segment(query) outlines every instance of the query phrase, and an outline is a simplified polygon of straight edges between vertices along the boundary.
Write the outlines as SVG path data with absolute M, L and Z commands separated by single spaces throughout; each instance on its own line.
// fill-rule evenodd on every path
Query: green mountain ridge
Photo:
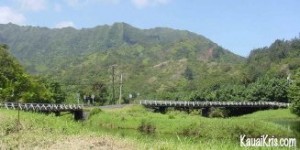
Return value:
M 116 65 L 114 74 L 115 90 L 119 87 L 121 73 L 123 78 L 123 97 L 128 97 L 129 94 L 140 95 L 140 98 L 167 99 L 190 99 L 189 96 L 204 89 L 209 89 L 213 92 L 225 85 L 231 85 L 233 84 L 245 86 L 256 81 L 260 77 L 266 74 L 276 77 L 285 78 L 287 74 L 298 68 L 297 63 L 299 59 L 297 51 L 299 50 L 297 39 L 283 42 L 282 46 L 277 49 L 272 46 L 261 49 L 254 50 L 247 59 L 237 55 L 219 46 L 210 40 L 200 35 L 187 31 L 165 28 L 139 29 L 125 23 L 114 23 L 116 24 L 99 26 L 92 28 L 75 29 L 73 28 L 51 29 L 42 27 L 22 26 L 10 24 L 0 25 L 0 42 L 9 45 L 11 54 L 18 58 L 27 71 L 33 74 L 38 74 L 52 81 L 59 82 L 65 85 L 66 90 L 72 93 L 90 94 L 97 93 L 97 87 L 103 87 L 100 91 L 105 91 L 111 94 L 112 86 L 112 65 Z M 274 58 L 278 58 L 276 62 L 272 62 Z M 216 98 L 216 92 L 211 95 Z M 288 54 L 284 51 L 289 48 Z
M 66 83 L 92 83 L 98 81 L 104 82 L 108 85 L 111 84 L 111 65 L 118 64 L 117 70 L 117 74 L 124 73 L 124 82 L 128 84 L 125 88 L 129 92 L 139 90 L 142 84 L 146 84 L 141 90 L 148 94 L 171 89 L 177 89 L 178 84 L 188 84 L 189 81 L 184 77 L 184 71 L 188 68 L 194 72 L 193 74 L 195 81 L 204 76 L 215 73 L 216 74 L 220 73 L 220 68 L 225 67 L 231 69 L 236 64 L 242 63 L 244 59 L 226 50 L 204 37 L 188 31 L 176 30 L 168 28 L 139 29 L 131 26 L 125 23 L 116 23 L 111 26 L 106 25 L 93 28 L 83 29 L 78 30 L 73 28 L 53 29 L 40 27 L 24 26 L 19 26 L 11 24 L 4 25 L 0 25 L 0 42 L 9 45 L 11 49 L 11 53 L 16 56 L 29 72 L 34 74 L 47 75 L 54 80 Z M 217 69 L 209 69 L 212 71 L 207 73 L 209 66 L 213 66 Z M 201 75 L 196 72 L 202 72 Z
M 111 26 L 103 25 L 105 26 L 98 26 L 94 28 L 77 30 L 73 28 L 53 29 L 28 26 L 19 26 L 11 24 L 4 25 L 0 25 L 0 38 L 1 42 L 8 44 L 11 48 L 14 55 L 22 62 L 28 58 L 33 59 L 42 57 L 38 55 L 48 55 L 53 57 L 53 55 L 66 55 L 70 57 L 75 55 L 78 56 L 84 55 L 95 52 L 104 51 L 126 45 L 140 45 L 144 47 L 155 45 L 158 45 L 167 47 L 179 41 L 190 40 L 198 40 L 204 42 L 198 46 L 202 48 L 198 50 L 206 48 L 207 49 L 214 47 L 219 48 L 216 44 L 202 36 L 186 31 L 176 30 L 165 28 L 146 29 L 142 30 L 131 26 L 125 23 L 116 23 Z M 203 48 L 200 46 L 207 46 Z

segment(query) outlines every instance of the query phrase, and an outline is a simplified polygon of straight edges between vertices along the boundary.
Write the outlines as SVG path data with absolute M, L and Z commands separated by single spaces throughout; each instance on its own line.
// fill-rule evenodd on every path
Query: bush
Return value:
M 178 133 L 179 135 L 188 136 L 199 137 L 200 135 L 200 126 L 195 123 L 192 123 L 184 127 L 182 127 Z
M 93 117 L 92 116 L 100 113 L 101 112 L 103 111 L 99 108 L 94 108 L 90 111 L 89 116 L 89 117 Z
M 168 109 L 167 114 L 169 119 L 175 119 L 177 117 L 183 117 L 187 115 L 187 112 L 183 111 L 181 111 L 173 109 Z
M 175 119 L 175 115 L 173 114 L 169 114 L 168 117 L 170 119 Z
M 203 112 L 200 110 L 192 110 L 190 113 L 190 115 L 197 116 L 201 116 L 199 115 Z
M 293 79 L 293 81 L 289 88 L 288 97 L 289 95 L 289 101 L 291 102 L 291 106 L 290 108 L 292 113 L 297 114 L 295 115 L 300 116 L 300 70 L 298 70 L 298 71 Z
M 218 108 L 211 108 L 209 115 L 209 117 L 217 117 L 221 118 L 228 117 L 228 111 L 224 109 Z
M 147 113 L 147 112 L 146 108 L 140 105 L 132 105 L 134 106 L 130 107 L 127 109 L 125 110 L 129 113 L 139 113 L 144 114 L 142 113 Z
M 141 123 L 138 128 L 139 131 L 145 133 L 149 134 L 150 133 L 154 133 L 156 129 L 156 125 L 155 127 L 154 123 L 150 122 L 149 120 L 143 119 L 141 122 Z

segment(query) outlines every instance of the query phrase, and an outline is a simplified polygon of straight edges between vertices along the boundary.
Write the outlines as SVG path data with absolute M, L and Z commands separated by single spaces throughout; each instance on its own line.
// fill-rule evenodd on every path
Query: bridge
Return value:
M 268 102 L 264 101 L 252 102 L 244 101 L 240 102 L 236 101 L 166 101 L 146 100 L 142 100 L 144 101 L 140 101 L 140 104 L 148 108 L 152 108 L 160 112 L 165 112 L 167 108 L 173 108 L 177 109 L 191 111 L 189 110 L 196 109 L 201 110 L 203 116 L 208 116 L 209 113 L 211 108 L 224 108 L 228 110 L 233 114 L 231 115 L 239 115 L 253 112 L 259 110 L 270 109 L 285 108 L 289 107 L 289 103 L 275 102 Z
M 212 108 L 224 108 L 230 111 L 231 115 L 239 115 L 253 112 L 259 110 L 270 109 L 285 108 L 289 107 L 289 103 L 275 102 L 267 102 L 263 101 L 255 102 L 248 102 L 244 101 L 242 102 L 230 101 L 224 102 L 226 101 L 166 101 L 148 100 L 140 101 L 140 105 L 142 105 L 148 108 L 151 108 L 164 113 L 167 108 L 173 108 L 181 110 L 189 111 L 195 109 L 201 110 L 202 116 L 208 116 Z M 62 112 L 70 112 L 74 114 L 74 120 L 80 120 L 84 118 L 84 114 L 83 109 L 85 106 L 81 104 L 66 104 L 34 103 L 22 103 L 6 102 L 4 103 L 0 103 L 0 108 L 29 111 L 38 112 L 50 113 L 54 113 L 58 116 Z
M 71 104 L 59 104 L 41 103 L 19 103 L 11 102 L 7 102 L 5 103 L 0 103 L 0 109 L 2 106 L 2 108 L 18 110 L 31 111 L 35 112 L 54 113 L 58 116 L 62 112 L 70 112 L 74 114 L 74 118 L 75 120 L 79 120 L 83 119 L 83 105 Z

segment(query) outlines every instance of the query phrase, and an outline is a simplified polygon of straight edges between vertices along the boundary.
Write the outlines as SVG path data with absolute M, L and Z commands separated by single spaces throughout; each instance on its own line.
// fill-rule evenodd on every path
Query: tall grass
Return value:
M 150 146 L 150 147 L 156 145 L 158 149 L 173 149 L 175 146 L 183 148 L 187 146 L 193 149 L 210 148 L 212 149 L 224 147 L 227 149 L 237 149 L 241 148 L 239 144 L 239 139 L 241 135 L 247 135 L 247 137 L 259 137 L 262 135 L 268 135 L 276 137 L 292 137 L 294 136 L 293 132 L 282 127 L 281 126 L 268 121 L 271 116 L 278 114 L 275 118 L 296 118 L 296 116 L 290 114 L 288 110 L 275 110 L 259 112 L 241 117 L 223 118 L 206 118 L 196 114 L 191 115 L 184 112 L 174 111 L 168 112 L 165 114 L 153 113 L 140 106 L 132 106 L 134 107 L 118 110 L 104 111 L 91 117 L 86 123 L 90 128 L 96 130 L 102 128 L 106 128 L 109 130 L 130 129 L 129 132 L 137 132 L 148 133 L 151 135 L 145 136 L 140 136 L 137 134 L 131 134 L 131 137 L 135 137 L 144 143 L 157 143 L 152 145 L 145 144 L 145 147 Z M 124 136 L 123 132 L 120 136 Z M 126 131 L 125 134 L 130 134 Z M 153 142 L 152 139 L 156 139 Z
M 148 124 L 156 128 L 155 132 L 160 133 L 175 134 L 190 136 L 210 138 L 212 139 L 219 138 L 225 138 L 235 140 L 236 137 L 243 133 L 252 136 L 258 136 L 262 134 L 271 134 L 275 136 L 288 136 L 293 133 L 288 132 L 279 126 L 270 122 L 266 121 L 266 119 L 270 119 L 266 116 L 269 112 L 273 115 L 275 113 L 282 114 L 282 112 L 286 113 L 286 110 L 278 110 L 279 112 L 274 111 L 260 112 L 249 115 L 242 117 L 236 117 L 223 119 L 217 118 L 206 118 L 199 115 L 191 115 L 181 112 L 177 111 L 173 111 L 166 114 L 162 114 L 149 112 L 141 107 L 135 106 L 131 109 L 127 108 L 123 110 L 102 112 L 98 114 L 91 117 L 87 122 L 91 127 L 106 127 L 126 129 L 139 129 L 142 124 Z M 292 118 L 295 116 L 286 114 L 286 115 L 282 117 L 288 117 Z
M 297 119 L 297 117 L 289 113 L 289 110 L 271 110 L 258 112 L 240 117 L 224 118 L 208 118 L 202 117 L 196 113 L 188 114 L 184 112 L 176 111 L 170 111 L 165 114 L 155 113 L 147 110 L 141 106 L 134 105 L 130 107 L 126 107 L 122 109 L 104 110 L 103 111 L 95 109 L 90 111 L 90 115 L 88 120 L 81 122 L 74 121 L 72 114 L 64 114 L 60 117 L 56 117 L 52 114 L 48 115 L 26 112 L 21 112 L 21 127 L 16 123 L 17 115 L 17 111 L 5 110 L 0 110 L 0 149 L 16 149 L 24 147 L 44 149 L 48 146 L 56 143 L 58 139 L 63 139 L 67 137 L 79 136 L 85 137 L 88 135 L 94 135 L 91 137 L 99 137 L 108 135 L 112 135 L 116 139 L 127 140 L 133 142 L 129 149 L 134 149 L 134 147 L 138 149 L 241 149 L 239 141 L 240 135 L 245 135 L 253 137 L 258 137 L 262 135 L 268 135 L 278 137 L 294 137 L 293 132 L 273 123 L 268 120 L 273 119 L 278 119 L 282 118 Z

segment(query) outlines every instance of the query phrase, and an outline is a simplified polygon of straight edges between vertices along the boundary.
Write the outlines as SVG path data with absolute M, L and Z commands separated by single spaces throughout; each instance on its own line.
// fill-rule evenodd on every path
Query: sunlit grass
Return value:
M 276 110 L 270 110 L 260 111 L 247 115 L 242 116 L 239 118 L 249 118 L 262 120 L 283 119 L 281 118 L 285 119 L 300 119 L 300 118 L 296 116 L 297 115 L 291 113 L 289 109 L 278 109 Z
M 132 144 L 126 145 L 130 149 L 211 149 L 241 149 L 239 141 L 239 136 L 244 134 L 248 136 L 257 137 L 261 135 L 272 135 L 276 137 L 293 137 L 293 132 L 271 122 L 270 119 L 298 119 L 286 109 L 262 111 L 239 117 L 225 118 L 208 118 L 202 117 L 196 113 L 190 114 L 178 111 L 170 111 L 165 114 L 155 113 L 147 110 L 141 106 L 135 105 L 121 109 L 103 110 L 94 109 L 90 111 L 90 116 L 88 120 L 81 122 L 74 121 L 72 114 L 67 114 L 57 117 L 53 114 L 48 115 L 28 112 L 20 112 L 20 127 L 17 121 L 17 111 L 0 109 L 0 144 L 2 149 L 17 149 L 21 147 L 45 149 L 50 145 L 60 146 L 59 140 L 63 139 L 67 139 L 67 141 L 62 140 L 63 143 L 70 143 L 70 139 L 76 137 L 74 141 L 85 141 L 79 138 L 88 139 L 101 138 L 91 143 L 83 143 L 83 145 L 94 144 L 103 140 L 109 143 L 105 137 L 112 138 L 115 143 L 124 143 L 122 141 L 126 141 Z M 147 131 L 148 127 L 150 131 Z
M 296 119 L 296 116 L 292 115 L 288 109 L 263 111 L 240 117 L 225 118 L 206 118 L 195 114 L 191 115 L 184 112 L 172 111 L 165 114 L 153 113 L 140 106 L 133 106 L 133 107 L 115 110 L 103 111 L 91 117 L 86 123 L 93 129 L 105 128 L 113 130 L 124 129 L 131 129 L 130 132 L 133 132 L 132 129 L 138 132 L 139 127 L 146 121 L 149 125 L 154 126 L 155 130 L 154 133 L 147 133 L 155 137 L 152 139 L 158 139 L 153 141 L 158 149 L 168 147 L 172 147 L 173 149 L 176 144 L 176 148 L 180 147 L 184 149 L 185 146 L 190 145 L 187 147 L 194 149 L 205 148 L 214 149 L 218 147 L 226 147 L 226 149 L 240 149 L 239 141 L 240 135 L 246 135 L 252 137 L 259 137 L 262 135 L 268 135 L 276 137 L 293 137 L 293 132 L 281 126 L 269 121 L 272 116 L 277 114 L 277 116 L 272 118 L 290 118 Z M 131 136 L 138 136 L 139 141 L 146 141 L 140 143 L 151 143 L 152 140 L 145 136 L 139 136 L 135 134 Z M 169 145 L 162 143 L 169 143 Z

